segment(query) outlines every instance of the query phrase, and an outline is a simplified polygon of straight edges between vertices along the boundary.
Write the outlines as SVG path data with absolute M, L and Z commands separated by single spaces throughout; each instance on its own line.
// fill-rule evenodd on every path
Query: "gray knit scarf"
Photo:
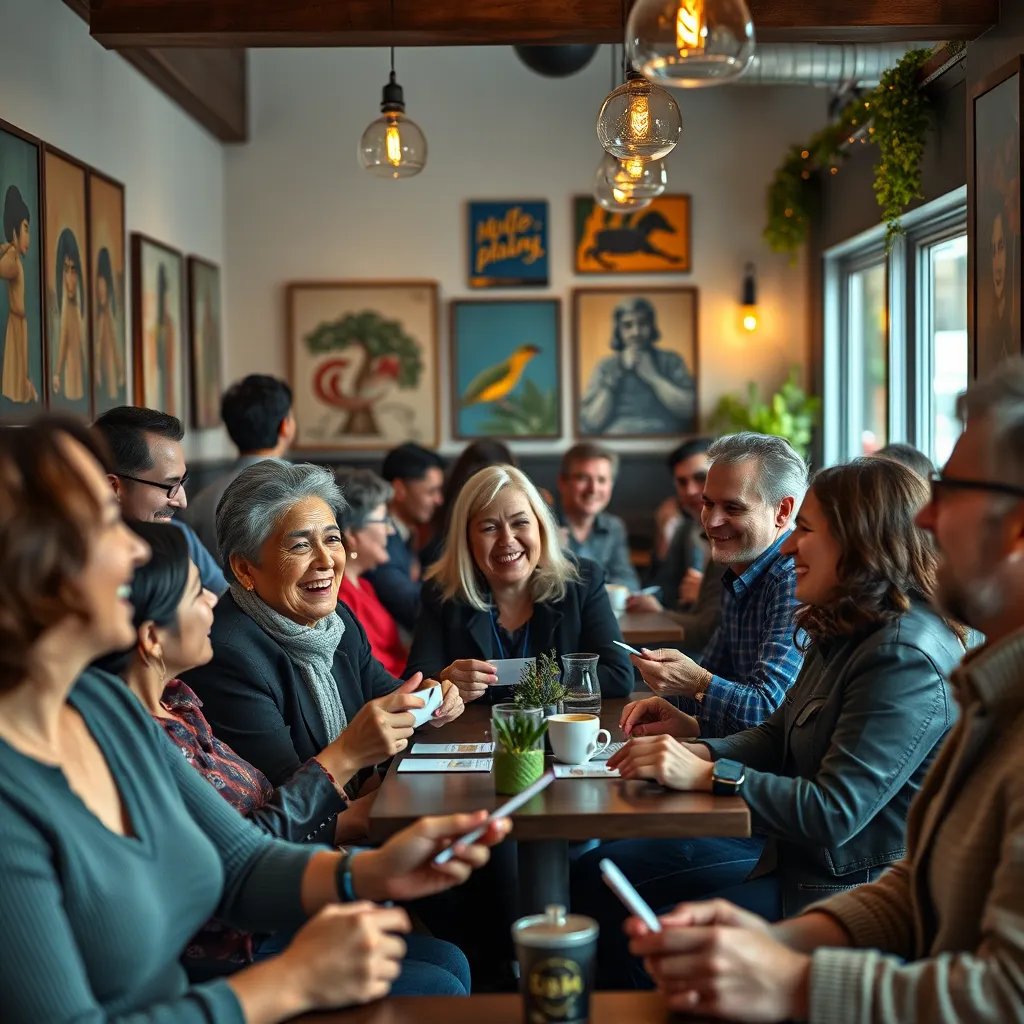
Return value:
M 289 659 L 297 668 L 317 707 L 330 743 L 347 727 L 347 718 L 332 671 L 334 656 L 344 633 L 344 623 L 338 614 L 331 613 L 311 626 L 302 626 L 273 610 L 254 592 L 245 590 L 236 582 L 232 582 L 230 588 L 233 599 L 240 609 L 285 650 Z

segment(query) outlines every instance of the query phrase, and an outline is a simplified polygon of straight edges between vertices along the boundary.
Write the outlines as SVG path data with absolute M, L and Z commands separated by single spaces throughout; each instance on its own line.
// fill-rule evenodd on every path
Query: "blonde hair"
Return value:
M 509 465 L 493 465 L 481 469 L 468 480 L 459 493 L 452 510 L 443 555 L 426 574 L 426 578 L 436 580 L 445 600 L 459 599 L 481 612 L 491 607 L 482 573 L 475 563 L 469 542 L 469 528 L 473 519 L 492 505 L 503 490 L 511 487 L 524 495 L 537 522 L 540 536 L 540 557 L 530 581 L 530 593 L 534 602 L 556 602 L 564 598 L 568 583 L 580 579 L 575 566 L 562 551 L 557 524 L 552 513 L 529 478 L 520 470 Z

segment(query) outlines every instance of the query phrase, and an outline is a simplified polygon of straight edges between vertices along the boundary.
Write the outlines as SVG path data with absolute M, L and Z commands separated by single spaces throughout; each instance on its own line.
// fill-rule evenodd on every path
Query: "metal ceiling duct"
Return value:
M 758 44 L 753 60 L 747 70 L 734 83 L 738 85 L 783 85 L 787 84 L 830 87 L 874 86 L 878 84 L 883 73 L 897 63 L 911 47 L 904 43 L 890 44 Z M 930 45 L 917 43 L 914 48 Z

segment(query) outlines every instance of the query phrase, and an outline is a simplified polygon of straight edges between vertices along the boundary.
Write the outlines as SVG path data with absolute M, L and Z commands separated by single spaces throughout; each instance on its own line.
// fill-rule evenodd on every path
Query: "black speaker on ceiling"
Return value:
M 520 60 L 529 68 L 542 76 L 556 78 L 569 76 L 579 71 L 589 63 L 598 49 L 598 45 L 517 45 L 513 47 Z

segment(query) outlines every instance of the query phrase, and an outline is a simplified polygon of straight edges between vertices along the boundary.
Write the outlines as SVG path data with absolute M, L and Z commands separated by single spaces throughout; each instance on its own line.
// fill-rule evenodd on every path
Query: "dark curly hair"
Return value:
M 795 623 L 807 635 L 798 642 L 805 649 L 815 642 L 866 632 L 907 612 L 914 600 L 930 602 L 936 589 L 937 552 L 931 535 L 914 524 L 917 513 L 930 499 L 928 483 L 910 468 L 889 459 L 867 457 L 818 471 L 809 488 L 821 506 L 831 534 L 841 549 L 837 570 L 839 585 L 828 604 L 803 606 L 796 612 Z M 949 623 L 962 641 L 967 634 L 961 626 Z
M 46 630 L 79 611 L 74 601 L 72 584 L 88 562 L 91 529 L 103 510 L 65 448 L 69 439 L 83 446 L 107 473 L 111 463 L 103 441 L 81 422 L 71 417 L 43 415 L 24 427 L 0 428 L 0 693 L 18 685 L 29 673 L 32 648 Z

